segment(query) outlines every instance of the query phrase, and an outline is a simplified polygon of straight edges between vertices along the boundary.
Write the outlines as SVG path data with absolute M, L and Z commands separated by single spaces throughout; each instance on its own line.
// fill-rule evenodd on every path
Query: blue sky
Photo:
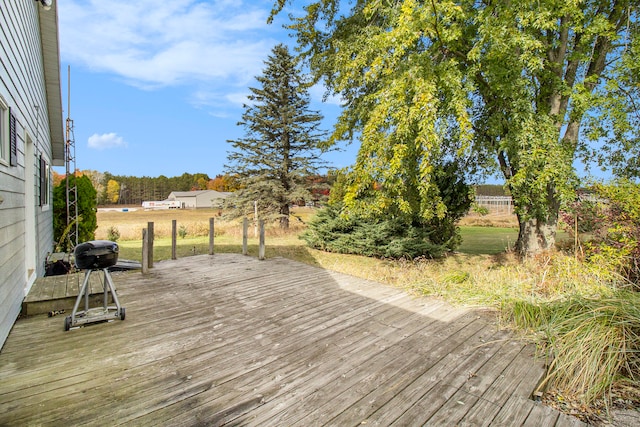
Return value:
M 185 173 L 205 173 L 212 177 L 222 172 L 230 145 L 225 141 L 242 137 L 245 132 L 235 124 L 240 120 L 250 87 L 258 87 L 254 78 L 262 74 L 265 60 L 277 43 L 286 43 L 292 48 L 294 41 L 282 26 L 289 11 L 282 12 L 270 26 L 266 22 L 274 0 L 58 0 L 63 108 L 73 121 L 76 147 L 76 167 L 82 170 L 90 169 L 120 175 L 145 176 L 176 176 Z M 311 90 L 312 108 L 325 114 L 324 129 L 330 130 L 341 109 L 335 99 L 322 103 L 323 88 L 316 87 Z M 342 168 L 354 163 L 358 147 L 357 142 L 324 156 L 331 166 Z M 71 105 L 67 103 L 67 68 L 71 70 Z M 487 177 L 486 182 L 501 183 L 502 179 Z M 598 176 L 609 176 L 595 168 L 591 171 Z M 576 160 L 575 167 L 582 171 L 582 165 Z
M 230 145 L 225 141 L 242 137 L 245 132 L 235 124 L 240 120 L 250 87 L 258 87 L 254 77 L 261 75 L 265 60 L 277 43 L 294 44 L 283 26 L 284 14 L 271 25 L 266 24 L 273 0 L 135 0 L 58 0 L 63 108 L 73 121 L 77 168 L 111 172 L 116 175 L 149 176 L 176 176 L 185 173 L 207 173 L 211 178 L 222 171 Z M 321 102 L 323 88 L 312 88 L 312 108 L 325 114 L 324 129 L 329 130 L 340 111 L 337 102 Z M 329 154 L 324 158 L 337 168 L 352 165 L 358 146 L 350 145 L 341 152 Z M 70 109 L 68 101 L 68 67 L 70 67 Z

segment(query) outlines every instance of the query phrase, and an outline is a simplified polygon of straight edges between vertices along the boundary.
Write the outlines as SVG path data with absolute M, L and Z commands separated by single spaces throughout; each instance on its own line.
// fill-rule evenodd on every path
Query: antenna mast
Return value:
M 69 246 L 68 250 L 72 251 L 78 243 L 78 214 L 76 174 L 75 141 L 73 130 L 73 121 L 70 117 L 70 66 L 68 66 L 68 104 L 66 124 L 66 146 L 65 155 L 66 177 L 66 201 L 67 225 Z M 73 180 L 70 179 L 73 174 Z

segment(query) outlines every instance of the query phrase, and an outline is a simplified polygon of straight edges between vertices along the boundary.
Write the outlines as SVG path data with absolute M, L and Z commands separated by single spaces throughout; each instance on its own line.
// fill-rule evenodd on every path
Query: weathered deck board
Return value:
M 22 314 L 28 316 L 62 310 L 70 311 L 73 307 L 77 296 L 82 286 L 85 276 L 85 272 L 74 272 L 65 275 L 49 276 L 38 278 L 26 298 L 24 299 L 22 307 Z M 91 274 L 89 285 L 90 300 L 94 305 L 103 300 L 104 281 L 102 272 L 95 272 Z
M 266 425 L 518 425 L 579 425 L 576 420 L 527 399 L 543 373 L 542 362 L 534 360 L 532 347 L 510 337 L 506 331 L 497 330 L 491 313 L 454 308 L 438 300 L 415 298 L 393 288 L 282 259 L 262 261 L 238 255 L 207 255 L 156 263 L 150 274 L 130 273 L 113 275 L 121 302 L 126 308 L 126 319 L 63 332 L 63 317 L 34 316 L 18 320 L 0 354 L 0 425 Z

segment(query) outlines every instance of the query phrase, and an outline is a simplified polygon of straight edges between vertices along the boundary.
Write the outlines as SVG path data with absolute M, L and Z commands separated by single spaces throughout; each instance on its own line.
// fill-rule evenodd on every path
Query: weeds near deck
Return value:
M 544 385 L 576 395 L 580 400 L 588 404 L 609 391 L 616 381 L 638 383 L 640 370 L 640 296 L 636 291 L 616 290 L 611 295 L 598 298 L 575 296 L 560 300 L 538 304 L 530 302 L 520 301 L 509 304 L 504 313 L 520 328 L 531 331 L 538 335 L 544 348 L 552 349 L 554 356 Z

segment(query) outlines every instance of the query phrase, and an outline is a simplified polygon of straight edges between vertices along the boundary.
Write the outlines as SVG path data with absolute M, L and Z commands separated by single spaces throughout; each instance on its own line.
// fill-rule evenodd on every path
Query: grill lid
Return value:
M 96 240 L 82 243 L 76 246 L 74 253 L 76 266 L 80 269 L 100 269 L 109 267 L 114 265 L 117 263 L 119 248 L 116 242 L 104 240 Z

